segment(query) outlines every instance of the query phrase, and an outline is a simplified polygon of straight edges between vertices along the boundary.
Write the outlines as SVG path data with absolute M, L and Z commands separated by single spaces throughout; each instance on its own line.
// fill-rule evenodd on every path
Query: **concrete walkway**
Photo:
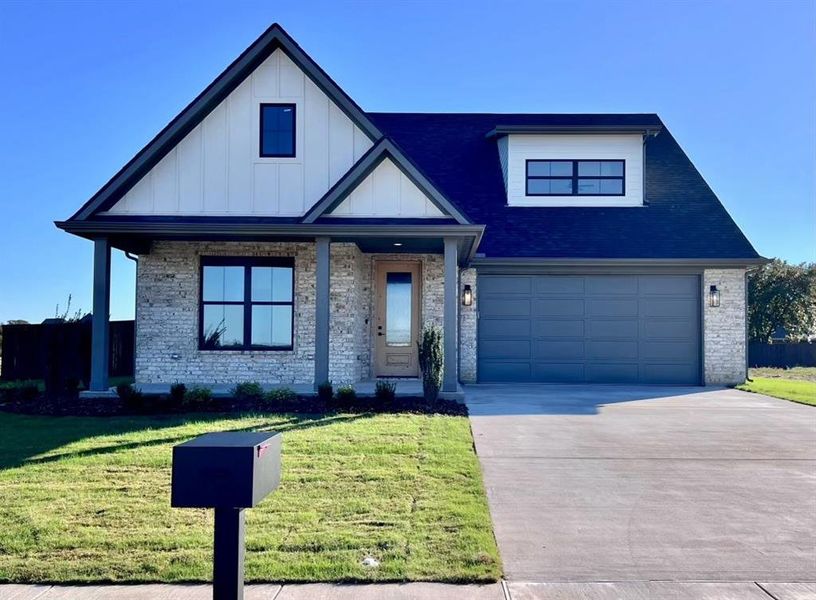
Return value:
M 507 579 L 512 582 L 546 582 L 663 581 L 686 582 L 757 581 L 798 582 L 816 581 L 816 408 L 729 389 L 665 387 L 521 385 L 482 385 L 465 387 L 476 447 L 483 469 L 491 513 Z M 573 598 L 554 583 L 517 593 L 522 598 Z M 586 598 L 630 598 L 601 588 Z M 733 597 L 700 595 L 695 592 L 676 597 Z M 632 591 L 631 597 L 638 598 L 647 592 Z
M 816 584 L 691 582 L 638 582 L 562 583 L 532 583 L 514 582 L 485 585 L 454 585 L 427 583 L 354 585 L 311 584 L 301 585 L 248 585 L 245 591 L 245 600 L 698 600 L 816 600 Z M 206 585 L 61 586 L 14 585 L 0 585 L 0 600 L 212 600 L 211 588 Z

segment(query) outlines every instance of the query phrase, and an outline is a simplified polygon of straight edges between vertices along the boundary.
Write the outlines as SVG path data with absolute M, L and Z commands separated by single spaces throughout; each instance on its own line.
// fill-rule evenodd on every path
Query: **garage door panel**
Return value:
M 530 323 L 529 319 L 506 318 L 482 318 L 479 323 L 480 335 L 483 339 L 498 339 L 526 337 L 529 336 L 530 328 Z
M 592 296 L 627 295 L 636 295 L 638 292 L 638 278 L 635 276 L 590 276 L 586 278 L 586 286 L 587 294 Z
M 533 277 L 529 276 L 502 276 L 496 277 L 484 278 L 480 280 L 478 285 L 479 293 L 485 295 L 498 294 L 503 296 L 508 295 L 530 295 L 532 290 Z
M 629 383 L 638 381 L 639 368 L 637 362 L 625 363 L 618 363 L 588 362 L 586 369 L 586 381 L 593 383 Z
M 635 318 L 626 318 L 624 319 L 588 319 L 588 336 L 593 339 L 613 338 L 616 339 L 638 339 L 639 321 Z
M 587 315 L 592 316 L 617 317 L 638 317 L 638 301 L 636 298 L 626 299 L 614 299 L 592 298 L 587 301 Z
M 516 299 L 509 297 L 499 299 L 495 302 L 491 302 L 487 299 L 483 297 L 480 307 L 480 313 L 486 317 L 495 317 L 499 316 L 506 317 L 530 317 L 531 302 L 527 299 Z
M 579 363 L 559 363 L 537 362 L 532 365 L 532 381 L 554 383 L 580 383 L 585 381 L 585 366 L 583 362 Z
M 602 382 L 611 383 L 676 383 L 697 384 L 700 380 L 700 307 L 699 277 L 695 275 L 609 275 L 576 276 L 564 275 L 496 276 L 479 274 L 478 374 L 480 381 Z
M 505 362 L 484 360 L 478 362 L 478 368 L 479 372 L 489 373 L 489 381 L 505 381 L 524 382 L 531 381 L 531 362 Z
M 583 295 L 585 286 L 583 278 L 571 276 L 551 276 L 546 278 L 535 277 L 533 287 L 536 296 L 554 294 L 570 294 Z
M 637 360 L 638 356 L 638 345 L 637 341 L 598 341 L 592 340 L 587 342 L 587 358 L 592 359 L 627 360 Z
M 569 337 L 576 337 L 583 338 L 584 334 L 584 320 L 570 319 L 538 319 L 532 322 L 531 330 L 534 337 L 548 337 L 552 338 Z M 527 322 L 528 332 L 530 329 L 530 322 Z
M 680 318 L 689 320 L 694 318 L 698 312 L 695 303 L 688 299 L 660 298 L 656 297 L 647 299 L 643 298 L 640 301 L 640 312 L 641 316 L 646 318 L 655 317 L 663 317 Z
M 516 340 L 506 339 L 504 340 L 485 340 L 482 342 L 483 346 L 483 356 L 488 359 L 510 359 L 521 358 L 530 359 L 531 344 L 530 340 Z
M 543 299 L 537 298 L 533 300 L 533 315 L 537 317 L 551 317 L 558 316 L 567 317 L 584 316 L 584 300 L 580 298 L 574 298 L 566 299 L 562 298 L 556 299 Z
M 585 356 L 585 345 L 583 340 L 577 341 L 567 341 L 535 340 L 533 346 L 533 360 L 544 359 L 553 359 L 566 360 L 583 359 Z

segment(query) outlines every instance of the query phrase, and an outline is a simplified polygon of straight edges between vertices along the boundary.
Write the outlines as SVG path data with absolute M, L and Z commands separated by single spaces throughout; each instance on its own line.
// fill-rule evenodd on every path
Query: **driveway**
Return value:
M 502 385 L 467 386 L 465 392 L 506 577 L 511 581 L 586 582 L 635 580 L 796 582 L 816 580 L 816 408 L 729 389 L 689 387 Z

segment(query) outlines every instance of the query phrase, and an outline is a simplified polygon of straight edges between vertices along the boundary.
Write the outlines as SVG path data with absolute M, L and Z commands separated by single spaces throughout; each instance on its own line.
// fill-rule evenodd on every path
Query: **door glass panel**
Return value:
M 411 346 L 412 301 L 412 274 L 408 272 L 387 272 L 386 277 L 386 346 Z

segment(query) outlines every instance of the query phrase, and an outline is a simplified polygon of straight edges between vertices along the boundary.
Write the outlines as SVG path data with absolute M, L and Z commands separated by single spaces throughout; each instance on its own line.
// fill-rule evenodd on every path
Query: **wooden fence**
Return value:
M 74 378 L 87 383 L 90 376 L 91 354 L 91 323 L 89 318 L 78 322 L 14 325 L 2 325 L 2 365 L 0 380 L 45 379 L 49 368 L 57 369 L 62 378 Z M 134 321 L 111 321 L 110 326 L 109 375 L 114 376 L 132 376 L 134 372 Z
M 810 367 L 816 367 L 816 343 L 778 343 L 772 344 L 757 342 L 750 342 L 748 350 L 750 367 L 765 367 L 788 368 L 797 366 Z

